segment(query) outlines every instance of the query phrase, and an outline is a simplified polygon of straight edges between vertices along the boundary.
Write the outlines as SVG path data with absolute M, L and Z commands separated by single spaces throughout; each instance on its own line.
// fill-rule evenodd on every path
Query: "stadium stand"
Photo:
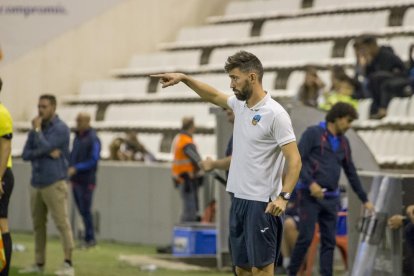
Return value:
M 409 58 L 409 46 L 414 43 L 414 0 L 385 1 L 381 0 L 348 1 L 332 0 L 256 0 L 252 1 L 234 1 L 229 4 L 224 14 L 210 17 L 204 26 L 185 27 L 179 33 L 175 41 L 161 44 L 158 52 L 134 55 L 126 67 L 113 69 L 110 73 L 113 78 L 84 82 L 78 94 L 70 95 L 62 99 L 65 105 L 59 107 L 60 116 L 71 125 L 79 110 L 87 110 L 92 114 L 93 124 L 98 130 L 103 144 L 102 158 L 109 157 L 108 146 L 111 140 L 123 131 L 130 129 L 138 130 L 140 139 L 154 152 L 162 154 L 161 145 L 164 136 L 178 131 L 181 117 L 192 115 L 200 129 L 195 139 L 203 156 L 215 156 L 214 117 L 209 112 L 211 106 L 203 102 L 183 84 L 164 89 L 149 74 L 166 71 L 182 71 L 213 85 L 231 95 L 228 78 L 223 72 L 223 65 L 226 57 L 241 49 L 253 52 L 262 60 L 265 68 L 264 87 L 281 102 L 295 101 L 298 89 L 304 78 L 304 70 L 309 64 L 316 67 L 322 80 L 330 86 L 330 68 L 335 65 L 343 65 L 352 76 L 355 62 L 353 39 L 363 33 L 369 33 L 378 38 L 379 44 L 392 46 L 395 52 L 406 62 Z M 360 116 L 354 125 L 362 139 L 367 142 L 378 163 L 383 167 L 406 168 L 414 165 L 412 147 L 414 119 L 414 97 L 408 98 L 394 98 L 388 108 L 387 116 L 380 120 L 369 120 L 369 112 L 372 101 L 368 99 L 360 100 L 358 109 Z M 27 129 L 30 124 L 17 122 L 16 127 L 21 130 Z M 22 151 L 16 146 L 12 155 L 18 156 Z M 395 149 L 384 146 L 395 142 Z

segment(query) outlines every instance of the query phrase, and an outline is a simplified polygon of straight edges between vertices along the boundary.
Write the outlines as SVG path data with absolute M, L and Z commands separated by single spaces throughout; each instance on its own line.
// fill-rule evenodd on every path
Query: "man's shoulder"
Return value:
M 324 130 L 321 126 L 317 125 L 314 125 L 310 126 L 304 131 L 307 132 L 311 133 L 315 135 L 317 134 L 321 134 L 325 131 Z
M 70 130 L 67 124 L 62 120 L 58 117 L 57 116 L 54 122 L 54 126 L 61 131 L 70 132 Z
M 289 116 L 288 112 L 286 110 L 280 103 L 273 99 L 270 99 L 265 106 L 267 108 L 272 112 L 274 116 L 277 116 L 281 114 L 286 114 Z

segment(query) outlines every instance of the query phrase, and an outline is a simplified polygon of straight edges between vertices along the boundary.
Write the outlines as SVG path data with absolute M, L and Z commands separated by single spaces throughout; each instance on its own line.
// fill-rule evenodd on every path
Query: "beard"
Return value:
M 248 83 L 247 84 L 247 80 L 246 83 L 244 87 L 241 90 L 233 89 L 233 93 L 234 92 L 237 99 L 241 101 L 246 101 L 250 98 L 252 94 L 252 90 Z

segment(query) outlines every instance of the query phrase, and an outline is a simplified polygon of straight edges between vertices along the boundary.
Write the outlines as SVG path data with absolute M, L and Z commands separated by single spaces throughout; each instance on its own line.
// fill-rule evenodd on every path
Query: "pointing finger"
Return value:
M 155 78 L 160 78 L 164 77 L 165 74 L 153 74 L 149 76 Z

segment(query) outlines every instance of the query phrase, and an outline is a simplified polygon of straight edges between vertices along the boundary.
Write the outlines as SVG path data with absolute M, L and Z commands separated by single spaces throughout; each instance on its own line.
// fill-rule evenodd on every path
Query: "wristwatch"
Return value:
M 291 193 L 287 192 L 281 192 L 280 194 L 279 192 L 279 197 L 283 198 L 283 199 L 288 201 L 291 197 Z

